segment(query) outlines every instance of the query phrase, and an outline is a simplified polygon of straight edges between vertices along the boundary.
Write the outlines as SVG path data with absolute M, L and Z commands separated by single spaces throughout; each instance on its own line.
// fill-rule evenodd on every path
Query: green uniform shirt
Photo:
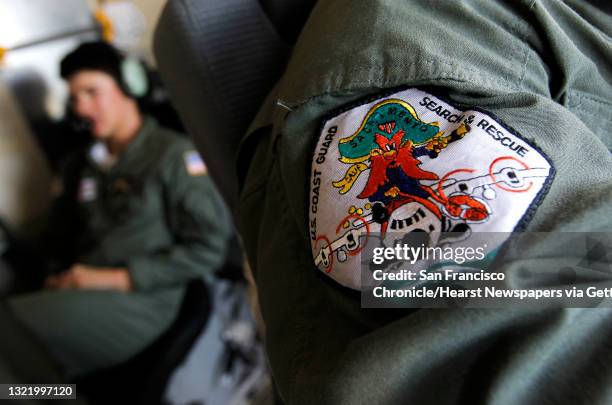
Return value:
M 309 183 L 313 151 L 326 115 L 356 100 L 400 85 L 429 89 L 466 108 L 482 108 L 496 115 L 548 156 L 557 175 L 527 225 L 528 231 L 610 231 L 612 223 L 612 45 L 612 16 L 584 1 L 361 1 L 337 0 L 318 2 L 295 47 L 284 76 L 266 102 L 247 135 L 255 150 L 240 150 L 237 164 L 243 180 L 236 218 L 257 283 L 271 365 L 283 399 L 289 404 L 435 404 L 612 403 L 611 309 L 519 309 L 361 310 L 359 296 L 341 287 L 314 266 L 309 237 Z M 508 277 L 516 276 L 517 268 L 507 268 Z
M 92 155 L 92 149 L 70 161 L 65 170 L 64 190 L 52 214 L 45 248 L 62 268 L 77 262 L 95 266 L 127 266 L 135 291 L 128 293 L 100 290 L 47 290 L 11 297 L 7 302 L 19 320 L 41 340 L 69 378 L 126 361 L 146 347 L 169 326 L 176 315 L 188 280 L 211 274 L 222 266 L 226 258 L 232 228 L 227 211 L 190 141 L 168 130 L 160 128 L 153 119 L 147 118 L 137 136 L 109 169 L 103 169 Z
M 68 164 L 65 182 L 66 189 L 57 213 L 53 215 L 49 239 L 60 240 L 61 246 L 55 244 L 52 253 L 63 254 L 73 239 L 75 247 L 70 251 L 73 261 L 98 266 L 128 266 L 136 290 L 145 290 L 182 285 L 191 278 L 200 277 L 217 269 L 223 262 L 231 229 L 226 211 L 202 162 L 190 141 L 157 125 L 153 119 L 147 118 L 137 136 L 109 169 L 104 169 L 95 159 L 95 148 L 88 149 L 86 153 Z M 69 241 L 56 235 L 65 234 Z M 73 238 L 67 235 L 67 230 L 73 234 Z

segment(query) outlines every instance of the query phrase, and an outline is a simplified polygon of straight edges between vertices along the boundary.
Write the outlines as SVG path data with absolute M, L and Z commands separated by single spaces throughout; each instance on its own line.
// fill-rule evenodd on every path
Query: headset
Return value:
M 122 60 L 120 62 L 120 78 L 121 82 L 120 85 L 122 88 L 128 95 L 137 99 L 145 96 L 149 91 L 149 81 L 147 69 L 139 59 L 133 56 L 122 56 Z

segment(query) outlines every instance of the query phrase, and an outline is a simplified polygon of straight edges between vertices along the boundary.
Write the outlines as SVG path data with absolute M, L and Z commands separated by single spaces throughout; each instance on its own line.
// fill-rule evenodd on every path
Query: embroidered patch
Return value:
M 194 176 L 199 176 L 203 175 L 207 173 L 207 169 L 202 159 L 197 151 L 187 151 L 184 155 L 184 161 L 186 169 L 189 175 Z
M 314 152 L 310 176 L 309 229 L 313 259 L 318 268 L 344 286 L 359 290 L 361 283 L 359 254 L 365 238 L 371 233 L 424 231 L 430 234 L 445 232 L 510 232 L 526 224 L 529 213 L 540 201 L 554 175 L 554 170 L 545 155 L 533 145 L 509 130 L 491 114 L 475 109 L 461 110 L 432 95 L 417 89 L 408 89 L 348 109 L 325 122 Z

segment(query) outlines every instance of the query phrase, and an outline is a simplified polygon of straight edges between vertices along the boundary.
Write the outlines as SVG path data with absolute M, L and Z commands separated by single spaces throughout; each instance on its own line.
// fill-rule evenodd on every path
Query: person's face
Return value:
M 91 122 L 91 134 L 98 139 L 109 139 L 116 133 L 122 122 L 127 107 L 132 100 L 124 94 L 113 78 L 105 72 L 93 70 L 82 70 L 69 77 L 68 81 L 71 100 L 71 106 L 76 115 Z

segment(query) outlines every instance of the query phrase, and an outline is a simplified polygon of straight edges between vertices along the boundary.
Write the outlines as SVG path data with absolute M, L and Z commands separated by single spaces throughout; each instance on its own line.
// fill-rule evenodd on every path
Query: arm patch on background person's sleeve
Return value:
M 198 152 L 194 150 L 192 150 L 184 153 L 183 157 L 186 170 L 189 175 L 194 176 L 201 176 L 206 174 L 207 170 L 206 166 Z
M 467 236 L 475 232 L 511 232 L 523 228 L 546 193 L 554 176 L 554 168 L 542 151 L 508 128 L 492 114 L 476 108 L 461 110 L 430 94 L 417 89 L 407 89 L 346 107 L 324 123 L 314 150 L 310 174 L 309 213 L 309 233 L 313 259 L 317 268 L 344 286 L 360 290 L 360 253 L 365 238 L 372 233 L 401 232 L 425 232 L 433 237 L 442 232 L 461 232 Z M 488 246 L 492 250 L 499 246 Z

